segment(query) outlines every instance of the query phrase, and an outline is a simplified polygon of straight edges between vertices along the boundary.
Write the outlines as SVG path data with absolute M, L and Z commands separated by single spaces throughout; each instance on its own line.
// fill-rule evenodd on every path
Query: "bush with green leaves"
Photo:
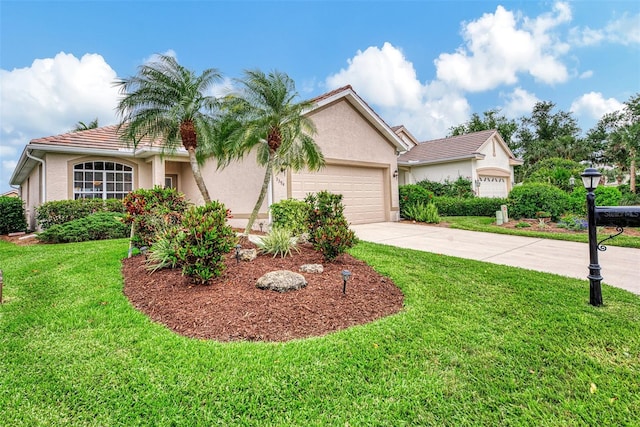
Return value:
M 482 216 L 493 217 L 496 211 L 501 209 L 501 205 L 507 204 L 507 200 L 502 198 L 490 198 L 480 197 L 468 198 L 446 197 L 433 197 L 433 203 L 437 208 L 440 215 L 445 216 Z
M 27 230 L 27 222 L 26 224 L 24 205 L 22 199 L 16 197 L 0 196 L 0 235 L 15 232 L 22 232 Z
M 316 194 L 310 194 L 305 198 L 305 202 L 309 205 L 308 224 L 309 236 L 309 240 L 313 245 L 314 249 L 321 252 L 326 261 L 330 261 L 334 259 L 356 244 L 358 240 L 354 232 L 350 230 L 344 214 L 344 208 L 341 194 L 334 194 L 326 191 L 322 191 Z
M 412 206 L 419 202 L 426 204 L 431 202 L 434 197 L 434 193 L 420 185 L 414 184 L 399 185 L 399 199 L 400 215 L 406 219 L 405 211 L 408 206 Z
M 231 251 L 237 242 L 237 238 L 233 230 L 227 223 L 229 212 L 221 202 L 213 201 L 203 206 L 193 206 L 187 210 L 181 223 L 184 234 L 181 241 L 182 245 L 177 252 L 177 257 L 182 268 L 183 274 L 190 277 L 195 284 L 206 284 L 211 278 L 218 277 L 223 273 L 225 267 L 224 255 Z
M 557 223 L 557 227 L 566 229 L 574 231 L 582 231 L 588 229 L 588 224 L 587 220 L 583 217 L 576 215 L 572 214 L 568 214 L 561 217 Z
M 460 176 L 455 181 L 451 181 L 447 178 L 443 183 L 434 181 L 424 180 L 420 181 L 416 184 L 430 191 L 435 197 L 456 197 L 469 198 L 475 196 L 473 190 L 471 180 Z
M 125 212 L 122 200 L 116 199 L 78 199 L 76 200 L 63 200 L 46 202 L 36 208 L 36 219 L 41 229 L 45 230 L 56 224 L 60 225 L 76 219 L 83 218 L 98 212 L 112 212 L 123 213 Z
M 547 158 L 536 163 L 527 171 L 527 175 L 523 182 L 528 183 L 545 183 L 553 185 L 567 192 L 571 192 L 576 185 L 580 185 L 580 175 L 584 170 L 584 166 L 576 161 L 560 158 Z M 574 186 L 572 187 L 570 183 L 570 178 L 574 176 Z
M 438 214 L 438 209 L 434 203 L 428 203 L 418 202 L 413 205 L 409 205 L 405 210 L 405 218 L 413 220 L 420 222 L 428 223 L 432 223 L 436 224 L 440 222 L 440 217 Z
M 623 196 L 617 187 L 608 187 L 600 185 L 594 190 L 595 196 L 595 202 L 596 206 L 619 206 Z M 569 195 L 568 204 L 569 202 L 568 210 L 573 213 L 580 215 L 587 215 L 586 206 L 586 196 L 587 192 L 583 185 L 575 188 L 573 192 Z
M 308 205 L 304 201 L 293 199 L 285 199 L 271 205 L 270 208 L 272 216 L 272 229 L 280 229 L 284 228 L 289 230 L 294 235 L 300 235 L 307 232 Z
M 543 211 L 549 213 L 552 220 L 556 220 L 567 211 L 569 204 L 569 196 L 562 190 L 549 184 L 537 183 L 518 185 L 512 189 L 507 199 L 510 216 L 514 218 L 536 218 L 536 214 Z
M 274 259 L 278 254 L 283 258 L 291 255 L 292 250 L 300 251 L 297 247 L 298 240 L 288 228 L 273 228 L 270 232 L 261 238 L 257 245 L 262 253 L 269 254 L 273 254 Z
M 113 212 L 98 212 L 88 216 L 60 224 L 53 225 L 37 235 L 38 240 L 47 243 L 67 243 L 109 239 L 124 238 L 129 235 L 129 229 L 124 222 L 124 214 Z
M 148 251 L 146 255 L 147 268 L 152 272 L 165 268 L 172 269 L 180 266 L 180 262 L 178 254 L 186 234 L 179 226 L 168 227 L 157 235 L 155 241 Z
M 180 224 L 184 214 L 190 204 L 183 194 L 172 188 L 164 188 L 157 186 L 152 189 L 139 189 L 129 193 L 122 202 L 126 211 L 126 223 L 134 225 L 134 235 L 131 242 L 137 247 L 152 247 L 158 235 L 162 234 L 165 230 Z

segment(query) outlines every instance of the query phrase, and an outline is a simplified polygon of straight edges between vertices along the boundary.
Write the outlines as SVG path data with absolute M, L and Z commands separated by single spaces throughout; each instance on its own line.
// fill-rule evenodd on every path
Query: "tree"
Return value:
M 637 164 L 640 160 L 640 92 L 626 101 L 623 109 L 603 116 L 596 126 L 589 134 L 593 141 L 602 141 L 604 145 L 601 155 L 601 160 L 617 166 L 624 171 L 628 171 L 630 176 L 630 189 L 633 194 L 636 190 L 636 174 Z
M 98 128 L 98 118 L 95 118 L 94 120 L 88 123 L 88 124 L 81 121 L 78 121 L 75 126 L 71 131 L 72 132 L 76 132 Z
M 513 146 L 512 137 L 516 131 L 518 126 L 515 120 L 511 120 L 502 115 L 499 115 L 500 110 L 494 109 L 483 112 L 482 119 L 477 113 L 473 113 L 469 121 L 463 124 L 450 128 L 450 136 L 456 136 L 487 130 L 497 129 L 500 134 L 509 147 L 509 148 L 513 150 Z
M 257 147 L 257 161 L 260 166 L 266 166 L 264 180 L 256 203 L 246 226 L 245 233 L 249 233 L 256 219 L 267 192 L 273 171 L 286 169 L 299 170 L 306 168 L 310 170 L 317 170 L 324 166 L 324 157 L 319 146 L 315 142 L 312 137 L 316 132 L 315 126 L 311 119 L 304 115 L 314 104 L 309 101 L 294 102 L 298 96 L 294 81 L 286 74 L 276 71 L 267 74 L 258 70 L 246 70 L 242 79 L 238 80 L 243 89 L 229 98 L 228 108 L 242 123 L 234 134 L 237 142 L 239 157 Z
M 159 139 L 162 144 L 163 151 L 173 152 L 181 144 L 187 150 L 193 176 L 206 204 L 212 201 L 202 176 L 200 167 L 209 155 L 199 148 L 200 143 L 210 148 L 214 137 L 215 116 L 218 111 L 219 103 L 216 97 L 205 95 L 213 84 L 221 79 L 221 75 L 216 68 L 208 68 L 198 75 L 179 64 L 175 58 L 165 55 L 159 55 L 157 60 L 139 67 L 137 75 L 115 81 L 123 96 L 118 103 L 117 110 L 121 117 L 120 129 L 122 138 L 136 146 L 144 138 Z
M 593 157 L 593 151 L 588 142 L 579 136 L 581 131 L 571 113 L 562 111 L 554 112 L 555 104 L 551 102 L 537 102 L 533 109 L 531 116 L 521 118 L 519 127 L 514 136 L 516 140 L 514 144 L 516 153 L 525 161 L 524 175 L 528 175 L 528 169 L 536 163 L 546 158 L 558 157 L 576 161 L 582 161 Z

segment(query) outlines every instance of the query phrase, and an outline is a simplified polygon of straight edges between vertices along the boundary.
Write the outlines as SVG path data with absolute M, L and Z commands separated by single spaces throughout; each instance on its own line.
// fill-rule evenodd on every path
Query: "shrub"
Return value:
M 313 245 L 314 249 L 320 251 L 326 260 L 331 261 L 344 252 L 349 248 L 353 247 L 358 241 L 353 231 L 349 229 L 348 224 L 344 216 L 344 207 L 342 203 L 342 195 L 338 194 L 333 194 L 326 191 L 321 191 L 317 195 L 311 194 L 306 197 L 305 201 L 309 206 L 308 220 L 309 240 Z
M 172 269 L 178 267 L 180 264 L 178 253 L 185 237 L 184 231 L 179 227 L 168 227 L 159 234 L 147 254 L 147 268 L 153 272 L 161 269 L 168 268 Z
M 447 179 L 443 183 L 434 181 L 425 180 L 421 181 L 416 184 L 431 192 L 434 196 L 455 197 L 459 197 L 466 198 L 475 196 L 472 187 L 472 183 L 470 179 L 459 176 L 454 182 Z
M 564 228 L 574 231 L 582 231 L 588 229 L 588 224 L 587 220 L 582 217 L 575 215 L 566 215 L 561 217 L 557 224 L 557 227 Z
M 263 236 L 257 245 L 262 252 L 268 254 L 273 254 L 274 259 L 278 254 L 283 258 L 292 254 L 291 253 L 292 249 L 299 251 L 297 247 L 297 238 L 293 236 L 291 231 L 286 228 L 274 228 L 267 235 Z
M 40 241 L 47 243 L 64 243 L 121 238 L 127 237 L 129 233 L 128 228 L 124 223 L 124 216 L 122 213 L 108 212 L 99 212 L 91 215 L 61 224 L 53 225 L 46 230 L 38 234 L 37 237 Z
M 575 161 L 561 158 L 547 158 L 536 163 L 527 170 L 527 175 L 524 181 L 526 183 L 546 183 L 551 184 L 567 192 L 572 190 L 570 183 L 570 177 L 573 176 L 575 180 L 575 184 L 579 186 L 580 180 L 580 174 L 584 171 L 584 166 Z
M 0 234 L 6 234 L 14 232 L 21 232 L 27 230 L 27 223 L 26 223 L 24 207 L 22 199 L 16 197 L 0 196 Z
M 272 215 L 272 228 L 277 229 L 286 228 L 294 235 L 300 235 L 307 232 L 308 205 L 304 201 L 292 199 L 286 199 L 271 205 L 270 207 Z
M 537 213 L 543 211 L 549 213 L 551 219 L 555 220 L 565 213 L 569 205 L 568 196 L 565 192 L 558 188 L 548 184 L 536 183 L 524 184 L 513 188 L 508 197 L 508 202 L 510 215 L 515 218 L 535 218 Z
M 526 228 L 531 227 L 531 224 L 530 224 L 526 222 L 521 222 L 523 221 L 519 222 L 514 226 L 517 228 Z
M 132 244 L 137 247 L 145 246 L 152 247 L 158 235 L 162 234 L 167 229 L 179 225 L 189 204 L 184 195 L 175 189 L 156 186 L 152 189 L 139 189 L 128 194 L 122 202 L 126 211 L 126 223 L 134 225 L 134 235 L 132 239 Z
M 440 215 L 447 216 L 482 216 L 493 217 L 496 211 L 501 209 L 501 205 L 507 204 L 507 200 L 500 198 L 486 198 L 482 197 L 466 198 L 440 197 L 433 197 L 433 203 L 437 208 Z
M 217 201 L 213 201 L 203 206 L 192 207 L 187 210 L 182 221 L 184 235 L 181 246 L 177 252 L 177 257 L 182 267 L 183 274 L 189 276 L 196 284 L 205 284 L 209 279 L 220 276 L 225 269 L 224 255 L 230 251 L 238 241 L 231 227 L 226 223 L 229 213 L 223 204 Z
M 428 223 L 439 223 L 440 219 L 437 207 L 432 203 L 425 204 L 421 202 L 417 202 L 416 204 L 408 206 L 405 211 L 405 217 L 416 221 Z
M 615 187 L 598 186 L 594 191 L 595 195 L 595 200 L 596 206 L 618 206 L 622 200 L 622 193 Z M 575 188 L 573 192 L 569 195 L 568 208 L 570 212 L 580 215 L 586 215 L 586 189 L 582 186 L 580 186 Z
M 427 204 L 432 201 L 434 194 L 430 191 L 419 185 L 415 184 L 399 185 L 399 198 L 400 216 L 405 217 L 405 212 L 406 208 L 419 202 Z
M 124 213 L 124 207 L 121 200 L 117 199 L 78 199 L 76 200 L 65 200 L 46 202 L 36 208 L 36 219 L 40 227 L 45 230 L 54 225 L 60 225 L 78 219 L 83 218 L 98 212 L 111 212 Z

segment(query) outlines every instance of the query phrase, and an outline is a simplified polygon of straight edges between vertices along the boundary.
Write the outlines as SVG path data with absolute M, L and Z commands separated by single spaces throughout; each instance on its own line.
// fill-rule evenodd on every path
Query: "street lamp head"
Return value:
M 585 169 L 585 170 L 581 175 L 584 187 L 589 192 L 594 190 L 598 185 L 600 181 L 600 178 L 602 175 L 598 170 L 592 167 L 590 167 Z

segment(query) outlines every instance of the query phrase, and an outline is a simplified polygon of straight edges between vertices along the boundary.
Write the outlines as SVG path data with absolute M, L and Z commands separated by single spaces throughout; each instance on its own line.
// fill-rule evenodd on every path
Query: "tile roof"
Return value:
M 497 130 L 487 130 L 463 135 L 433 140 L 422 142 L 412 148 L 407 152 L 400 155 L 398 161 L 402 163 L 417 162 L 432 162 L 452 159 L 469 158 L 473 157 L 478 154 L 480 148 Z
M 34 139 L 30 143 L 34 149 L 38 145 L 69 147 L 78 147 L 91 149 L 110 150 L 116 151 L 121 149 L 132 148 L 120 139 L 117 130 L 119 125 L 111 125 L 82 131 L 70 132 L 63 134 Z M 143 140 L 137 147 L 146 146 L 159 146 L 159 144 L 151 144 L 149 139 Z

